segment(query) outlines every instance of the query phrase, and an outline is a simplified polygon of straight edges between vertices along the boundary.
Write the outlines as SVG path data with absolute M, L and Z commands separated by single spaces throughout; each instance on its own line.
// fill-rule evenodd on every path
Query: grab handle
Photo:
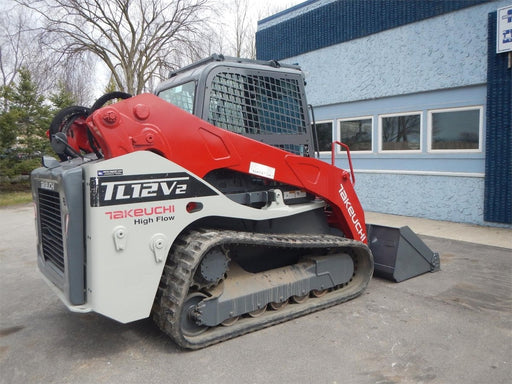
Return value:
M 351 159 L 350 151 L 349 146 L 339 141 L 333 141 L 331 147 L 331 163 L 334 167 L 335 163 L 335 155 L 336 145 L 338 145 L 342 147 L 346 150 L 349 164 L 350 168 L 351 178 L 352 184 L 355 185 L 355 176 Z

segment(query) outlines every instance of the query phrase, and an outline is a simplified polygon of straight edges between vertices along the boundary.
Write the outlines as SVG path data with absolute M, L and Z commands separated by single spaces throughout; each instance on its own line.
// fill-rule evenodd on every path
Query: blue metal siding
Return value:
M 485 187 L 484 219 L 487 221 L 512 224 L 512 69 L 507 67 L 507 54 L 496 54 L 496 12 L 489 13 L 488 20 L 488 76 L 486 140 Z
M 280 59 L 296 56 L 303 53 L 366 36 L 411 23 L 490 1 L 488 0 L 406 0 L 377 0 L 371 1 L 339 0 L 263 29 L 256 33 L 256 40 L 257 58 L 263 60 Z

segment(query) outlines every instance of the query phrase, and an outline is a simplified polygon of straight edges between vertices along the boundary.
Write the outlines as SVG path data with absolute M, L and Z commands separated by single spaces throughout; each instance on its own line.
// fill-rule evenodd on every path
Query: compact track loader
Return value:
M 36 210 L 39 270 L 70 310 L 80 312 L 94 311 L 124 323 L 152 316 L 158 326 L 182 347 L 197 349 L 349 300 L 363 293 L 374 271 L 374 260 L 368 244 L 380 245 L 385 254 L 390 249 L 388 233 L 377 228 L 373 239 L 368 234 L 362 208 L 353 188 L 354 174 L 315 158 L 315 141 L 305 96 L 303 74 L 297 66 L 213 56 L 175 72 L 152 94 L 133 96 L 117 92 L 100 98 L 91 108 L 69 107 L 57 114 L 50 127 L 49 138 L 60 159 L 43 157 L 43 166 L 32 172 L 32 187 Z M 407 276 L 435 269 L 439 265 L 427 247 L 428 266 Z M 402 236 L 393 237 L 391 253 L 398 249 Z M 111 99 L 123 99 L 115 104 L 103 105 Z

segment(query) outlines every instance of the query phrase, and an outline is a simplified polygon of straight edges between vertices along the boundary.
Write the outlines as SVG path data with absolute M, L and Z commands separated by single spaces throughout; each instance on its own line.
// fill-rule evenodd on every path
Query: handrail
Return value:
M 312 123 L 312 127 L 314 142 L 314 152 L 316 152 L 316 158 L 319 159 L 320 157 L 320 149 L 318 137 L 318 133 L 314 112 L 314 108 L 312 104 L 308 104 L 308 106 L 311 112 Z
M 333 141 L 331 145 L 331 163 L 334 167 L 335 163 L 335 153 L 336 145 L 338 145 L 342 147 L 346 150 L 349 164 L 350 168 L 352 184 L 355 185 L 355 175 L 353 169 L 350 152 L 349 146 L 339 141 Z

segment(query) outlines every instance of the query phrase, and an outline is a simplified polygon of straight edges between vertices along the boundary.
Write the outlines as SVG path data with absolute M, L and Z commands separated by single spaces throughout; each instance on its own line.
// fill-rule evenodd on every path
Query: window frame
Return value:
M 483 105 L 476 105 L 472 106 L 457 107 L 443 108 L 433 109 L 427 111 L 428 120 L 427 129 L 427 152 L 430 153 L 482 153 L 483 149 L 483 115 L 484 109 Z M 479 110 L 479 119 L 478 142 L 478 149 L 432 149 L 432 142 L 433 134 L 432 136 L 433 124 L 433 114 L 435 113 L 468 111 L 469 110 Z
M 378 115 L 378 148 L 377 153 L 380 154 L 394 154 L 394 155 L 403 153 L 405 154 L 418 153 L 422 153 L 424 148 L 423 143 L 423 122 L 424 118 L 423 115 L 424 111 L 418 110 L 414 111 L 411 111 L 395 113 L 381 114 Z M 410 116 L 412 115 L 418 115 L 420 118 L 419 145 L 419 149 L 390 150 L 383 150 L 383 142 L 382 138 L 383 124 L 383 118 L 406 116 Z
M 364 116 L 360 116 L 341 118 L 336 119 L 336 140 L 342 142 L 341 137 L 341 132 L 340 123 L 344 121 L 365 120 L 371 120 L 371 141 L 370 150 L 354 150 L 350 148 L 350 152 L 356 154 L 369 154 L 374 153 L 375 132 L 374 125 L 375 123 L 373 115 L 368 115 Z M 336 154 L 341 154 L 345 152 L 341 147 L 342 146 L 337 146 L 336 150 Z

